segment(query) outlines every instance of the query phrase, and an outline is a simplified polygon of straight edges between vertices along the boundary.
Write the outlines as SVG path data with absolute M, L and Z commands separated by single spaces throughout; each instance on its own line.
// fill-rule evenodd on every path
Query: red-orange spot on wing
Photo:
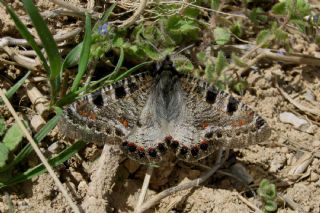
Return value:
M 209 124 L 206 122 L 205 122 L 201 124 L 201 126 L 203 129 L 207 128 Z
M 137 147 L 137 150 L 139 151 L 143 151 L 146 150 L 142 147 Z
M 122 124 L 123 124 L 123 126 L 127 128 L 129 125 L 128 119 L 127 121 L 125 118 L 121 118 L 117 120 Z
M 89 108 L 88 107 L 88 103 L 86 102 L 79 102 L 77 105 L 77 111 L 81 116 L 89 118 L 92 120 L 96 120 L 97 118 L 97 116 L 95 112 L 94 112 Z
M 92 120 L 96 120 L 97 116 L 94 112 L 80 111 L 78 111 L 79 114 L 84 117 L 90 118 Z
M 248 124 L 248 120 L 243 119 L 239 119 L 234 121 L 233 120 L 232 126 L 236 127 L 240 127 L 244 125 Z

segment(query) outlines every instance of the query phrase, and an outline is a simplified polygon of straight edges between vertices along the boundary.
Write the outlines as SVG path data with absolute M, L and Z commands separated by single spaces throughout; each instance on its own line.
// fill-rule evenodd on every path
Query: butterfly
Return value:
M 143 164 L 156 164 L 166 159 L 166 154 L 170 152 L 175 154 L 179 159 L 189 162 L 197 161 L 211 154 L 221 147 L 232 148 L 240 148 L 267 140 L 271 134 L 271 130 L 266 121 L 250 108 L 229 94 L 202 80 L 190 75 L 179 73 L 176 69 L 171 59 L 168 57 L 157 65 L 156 71 L 149 71 L 130 76 L 112 85 L 105 86 L 101 89 L 78 100 L 66 108 L 59 129 L 70 138 L 79 139 L 90 142 L 118 144 L 128 157 Z

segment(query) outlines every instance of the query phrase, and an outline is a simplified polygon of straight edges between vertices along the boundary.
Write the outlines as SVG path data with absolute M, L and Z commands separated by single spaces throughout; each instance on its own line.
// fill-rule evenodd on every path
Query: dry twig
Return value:
M 136 212 L 143 212 L 155 205 L 162 199 L 170 195 L 179 191 L 185 190 L 193 187 L 198 186 L 205 181 L 210 177 L 223 165 L 225 158 L 221 161 L 222 157 L 223 148 L 221 147 L 220 147 L 216 162 L 210 171 L 209 171 L 200 177 L 187 183 L 170 188 L 163 191 L 159 193 L 152 198 L 147 201 L 139 208 L 138 208 Z
M 263 213 L 263 211 L 261 210 L 245 198 L 240 194 L 238 194 L 238 198 L 248 206 L 252 209 L 255 210 L 256 213 Z
M 115 177 L 118 169 L 121 156 L 119 152 L 119 148 L 113 145 L 105 144 L 103 149 L 99 160 L 92 174 L 90 184 L 88 188 L 86 196 L 82 204 L 82 207 L 85 212 L 104 212 L 107 210 L 111 211 L 108 201 L 108 196 L 110 196 L 114 182 Z
M 316 108 L 307 107 L 301 104 L 292 98 L 283 90 L 279 87 L 278 83 L 276 81 L 276 87 L 286 100 L 287 100 L 300 110 L 304 112 L 308 112 L 306 113 L 311 114 L 318 116 L 316 117 L 320 118 L 320 110 Z
M 133 15 L 122 23 L 119 27 L 121 28 L 125 28 L 130 26 L 131 25 L 135 23 L 135 22 L 143 12 L 147 4 L 147 0 L 140 0 L 140 2 L 139 7 L 138 7 Z
M 2 37 L 4 38 L 0 38 L 0 48 L 4 48 L 6 46 L 19 46 L 17 45 L 26 46 L 30 46 L 26 39 L 18 39 L 10 37 Z M 57 43 L 68 39 L 71 38 L 72 38 L 81 32 L 83 28 L 79 27 L 76 28 L 72 30 L 68 30 L 66 33 L 62 34 L 58 34 L 53 36 L 54 39 Z M 36 43 L 39 45 L 41 45 L 41 41 L 39 39 L 35 39 Z

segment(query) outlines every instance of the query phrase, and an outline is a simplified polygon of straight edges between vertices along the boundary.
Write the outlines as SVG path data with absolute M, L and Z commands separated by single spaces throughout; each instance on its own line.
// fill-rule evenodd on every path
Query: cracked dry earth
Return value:
M 151 212 L 255 212 L 250 206 L 243 201 L 243 196 L 252 204 L 262 209 L 262 203 L 254 193 L 262 179 L 266 178 L 276 184 L 279 197 L 279 213 L 300 212 L 320 213 L 320 137 L 319 118 L 316 122 L 304 112 L 298 109 L 284 97 L 276 86 L 277 85 L 291 97 L 303 104 L 308 104 L 310 100 L 320 108 L 320 75 L 318 69 L 306 66 L 289 66 L 276 64 L 249 73 L 248 80 L 250 87 L 243 97 L 238 97 L 266 119 L 272 129 L 272 134 L 269 140 L 261 144 L 242 149 L 233 150 L 227 164 L 200 187 L 180 192 L 164 199 Z M 32 180 L 1 191 L 0 206 L 0 212 L 8 212 L 8 193 L 12 202 L 15 212 L 71 212 L 62 195 L 48 174 L 44 174 Z M 111 182 L 105 186 L 106 192 L 103 198 L 108 205 L 108 210 L 116 212 L 129 212 L 133 211 L 146 170 L 145 166 L 138 165 L 136 162 L 120 157 L 118 163 L 104 162 L 110 167 L 114 166 L 117 171 Z M 75 201 L 80 204 L 85 200 L 91 180 L 92 168 L 96 165 L 102 149 L 90 143 L 84 150 L 64 164 L 56 168 L 56 172 L 65 186 L 71 193 Z M 154 170 L 147 196 L 150 197 L 164 189 L 177 185 L 190 179 L 194 179 L 200 176 L 205 170 L 198 166 L 176 161 L 176 158 L 171 158 L 160 168 Z M 286 112 L 291 113 L 297 117 L 306 121 L 304 128 L 283 120 L 280 115 Z M 297 42 L 293 48 L 298 52 L 312 54 L 319 51 L 319 47 Z M 73 142 L 62 140 L 56 128 L 44 143 L 50 144 L 56 141 L 62 144 Z M 208 157 L 200 162 L 209 166 L 213 164 L 213 158 Z M 4 26 L 1 36 L 5 34 L 9 35 L 10 27 Z M 27 164 L 34 165 L 36 157 L 32 157 Z M 288 201 L 294 203 L 289 205 Z

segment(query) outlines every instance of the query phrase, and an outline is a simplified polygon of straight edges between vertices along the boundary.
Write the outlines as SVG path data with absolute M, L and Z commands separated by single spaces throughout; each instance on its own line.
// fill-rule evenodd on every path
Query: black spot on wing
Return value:
M 200 86 L 196 86 L 195 88 L 195 92 L 199 94 L 203 94 L 202 93 L 204 89 L 204 88 Z
M 193 147 L 192 146 L 191 151 L 192 156 L 196 157 L 197 156 L 199 152 L 199 148 L 197 147 Z
M 129 89 L 130 93 L 132 93 L 139 89 L 139 88 L 136 83 L 134 83 L 132 82 L 128 84 Z
M 208 104 L 213 104 L 215 103 L 218 92 L 214 87 L 209 87 L 206 94 L 206 102 L 210 103 Z
M 96 92 L 92 95 L 92 102 L 98 107 L 100 107 L 104 105 L 103 98 L 101 92 L 101 90 L 100 90 Z
M 230 113 L 234 113 L 238 108 L 239 101 L 233 97 L 231 96 L 230 96 L 228 101 L 227 108 L 227 112 Z
M 115 90 L 115 97 L 118 99 L 124 98 L 126 96 L 126 92 L 124 87 L 122 86 L 118 86 L 120 87 L 116 87 Z
M 256 128 L 259 129 L 265 124 L 265 120 L 260 117 L 259 116 L 256 120 Z
M 184 155 L 188 153 L 188 148 L 186 146 L 182 146 L 180 150 L 180 152 L 183 156 Z
M 156 157 L 157 155 L 157 151 L 153 148 L 149 148 L 148 151 L 149 156 L 152 157 Z

